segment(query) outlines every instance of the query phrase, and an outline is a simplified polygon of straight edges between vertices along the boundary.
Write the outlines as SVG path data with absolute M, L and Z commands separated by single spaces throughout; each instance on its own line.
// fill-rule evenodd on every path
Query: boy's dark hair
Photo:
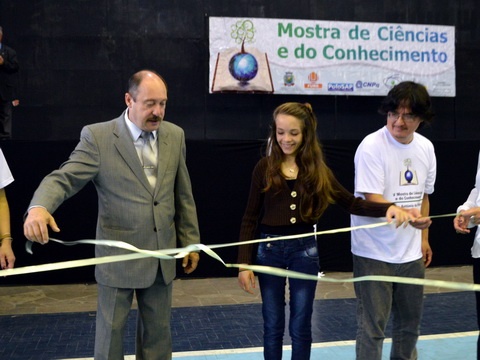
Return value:
M 386 115 L 390 112 L 396 111 L 400 107 L 409 107 L 413 113 L 422 119 L 421 127 L 424 124 L 430 125 L 433 121 L 434 113 L 432 109 L 431 99 L 426 88 L 421 84 L 410 81 L 404 81 L 394 86 L 383 100 L 378 110 L 379 114 Z

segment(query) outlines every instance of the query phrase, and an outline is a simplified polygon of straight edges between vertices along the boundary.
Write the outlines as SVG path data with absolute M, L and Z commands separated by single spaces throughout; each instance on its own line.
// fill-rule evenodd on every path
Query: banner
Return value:
M 456 92 L 455 83 L 455 28 L 451 26 L 408 24 L 351 22 L 281 19 L 209 17 L 210 76 L 209 93 L 235 92 L 283 94 L 385 96 L 393 86 L 402 81 L 411 80 L 425 85 L 431 96 L 454 97 Z

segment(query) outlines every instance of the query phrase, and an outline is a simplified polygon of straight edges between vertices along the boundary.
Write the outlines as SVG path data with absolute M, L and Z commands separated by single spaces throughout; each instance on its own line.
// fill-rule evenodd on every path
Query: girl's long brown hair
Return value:
M 293 116 L 302 122 L 302 130 L 303 140 L 297 152 L 295 160 L 299 170 L 297 179 L 300 198 L 300 214 L 304 222 L 316 222 L 321 216 L 329 205 L 334 203 L 333 173 L 326 164 L 323 152 L 316 132 L 317 120 L 310 104 L 306 103 L 289 102 L 281 105 L 276 108 L 273 114 L 273 120 L 267 146 L 267 157 L 266 186 L 264 191 L 272 190 L 276 192 L 280 191 L 282 184 L 281 164 L 284 158 L 284 154 L 277 141 L 275 120 L 278 114 L 283 114 Z

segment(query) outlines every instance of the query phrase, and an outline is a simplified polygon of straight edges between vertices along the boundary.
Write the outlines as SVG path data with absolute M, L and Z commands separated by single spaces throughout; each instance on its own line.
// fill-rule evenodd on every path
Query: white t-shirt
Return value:
M 3 153 L 1 149 L 0 150 L 0 189 L 4 188 L 5 187 L 14 181 L 14 179 L 9 168 Z
M 395 140 L 385 126 L 377 131 L 365 137 L 357 149 L 355 156 L 355 195 L 364 198 L 364 193 L 381 194 L 387 200 L 405 208 L 416 208 L 420 209 L 424 195 L 433 193 L 436 174 L 436 159 L 433 145 L 426 137 L 414 132 L 414 139 L 408 144 L 403 144 Z M 416 260 L 422 257 L 421 244 L 421 231 L 411 226 L 395 228 L 395 224 L 368 229 L 353 230 L 351 234 L 352 243 L 351 250 L 354 255 L 391 263 L 404 263 Z M 351 225 L 356 226 L 372 224 L 386 221 L 386 219 L 351 215 Z
M 471 191 L 467 199 L 464 204 L 458 207 L 457 212 L 463 210 L 467 210 L 471 208 L 480 206 L 480 193 L 479 189 L 480 185 L 480 154 L 478 159 L 476 178 L 475 187 Z M 477 227 L 477 229 L 474 240 L 473 246 L 471 252 L 473 258 L 480 258 L 480 227 Z M 471 228 L 478 225 L 469 224 L 468 228 Z

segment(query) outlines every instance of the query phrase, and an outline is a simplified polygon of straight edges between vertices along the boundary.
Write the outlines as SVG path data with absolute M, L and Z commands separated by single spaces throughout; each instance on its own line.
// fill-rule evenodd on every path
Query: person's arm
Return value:
M 412 222 L 412 226 L 422 230 L 422 251 L 424 263 L 427 268 L 431 264 L 433 252 L 429 244 L 429 231 L 428 227 L 431 225 L 431 220 L 428 222 L 424 222 L 421 226 L 419 222 Z M 429 219 L 429 213 L 430 207 L 429 198 L 428 194 L 424 194 L 422 203 L 421 208 L 422 219 Z
M 463 210 L 459 210 L 458 214 L 454 219 L 454 227 L 457 233 L 464 234 L 471 233 L 469 228 L 480 225 L 480 207 L 473 207 L 468 209 Z
M 67 161 L 63 163 L 60 169 L 54 171 L 45 177 L 35 192 L 29 206 L 27 215 L 24 224 L 24 235 L 29 240 L 38 242 L 42 244 L 47 243 L 49 238 L 48 231 L 48 225 L 55 233 L 60 231 L 52 215 L 59 206 L 65 201 L 77 193 L 90 181 L 97 175 L 100 161 L 97 142 L 92 130 L 88 127 L 84 127 L 81 133 L 81 139 Z
M 480 154 L 479 154 L 477 166 L 476 181 L 474 188 L 470 192 L 469 196 L 465 202 L 457 208 L 457 215 L 453 221 L 456 232 L 460 234 L 466 234 L 470 233 L 470 228 L 480 224 L 480 209 L 478 201 L 479 197 L 478 189 L 480 185 Z
M 263 191 L 264 184 L 263 181 L 265 172 L 266 164 L 265 160 L 261 160 L 255 167 L 252 176 L 250 189 L 246 209 L 242 219 L 240 234 L 240 241 L 250 240 L 252 239 L 258 225 L 260 218 L 261 210 L 263 206 L 265 193 Z M 238 275 L 238 284 L 243 290 L 251 294 L 254 294 L 253 290 L 256 286 L 255 276 L 253 272 L 249 270 L 240 268 Z M 251 264 L 253 256 L 253 245 L 251 244 L 239 246 L 237 262 L 240 264 Z
M 401 225 L 407 226 L 409 222 L 420 218 L 420 211 L 416 209 L 407 210 L 397 206 L 393 203 L 383 198 L 383 196 L 379 194 L 362 194 L 365 198 L 360 197 L 356 197 L 342 186 L 339 182 L 334 179 L 337 191 L 335 193 L 335 203 L 351 214 L 360 216 L 379 217 L 386 217 L 388 223 L 395 221 L 397 228 Z M 370 195 L 367 199 L 365 195 Z
M 428 207 L 425 213 L 423 210 L 424 202 L 422 202 L 422 208 L 419 212 L 418 209 L 407 209 L 399 208 L 411 215 L 406 219 L 402 218 L 402 220 L 406 221 L 414 227 L 422 230 L 427 228 L 431 225 L 431 220 L 428 216 L 429 204 L 428 199 L 428 195 L 424 194 L 427 197 Z M 391 203 L 382 196 L 384 195 L 378 194 L 364 193 L 365 200 L 377 203 Z M 397 221 L 397 227 L 398 223 L 399 218 Z M 391 209 L 389 208 L 387 212 Z M 394 207 L 398 208 L 397 206 Z
M 13 269 L 15 261 L 15 257 L 12 248 L 12 240 L 10 226 L 10 215 L 8 202 L 6 196 L 5 190 L 3 187 L 0 191 L 0 267 L 3 269 Z
M 424 194 L 424 195 L 420 211 L 421 217 L 415 219 L 409 222 L 412 226 L 418 229 L 422 230 L 422 245 L 421 245 L 424 262 L 426 267 L 431 263 L 432 259 L 432 251 L 428 239 L 428 228 L 432 222 L 429 216 L 429 211 L 430 207 L 428 194 Z M 378 194 L 364 194 L 366 199 L 373 202 L 388 202 L 382 195 Z
M 186 162 L 186 144 L 183 130 L 177 130 L 180 132 L 175 136 L 178 140 L 179 153 L 178 166 L 175 181 L 174 195 L 175 197 L 175 224 L 177 232 L 177 240 L 181 246 L 185 247 L 191 244 L 196 244 L 200 243 L 200 235 L 197 214 L 190 177 Z
M 477 203 L 479 196 L 478 190 L 480 175 L 480 156 L 479 154 L 477 166 L 476 182 L 474 187 L 471 191 L 466 201 L 461 205 L 457 209 L 457 214 L 453 221 L 454 228 L 458 234 L 469 234 L 471 228 L 477 225 L 476 220 L 480 218 L 480 208 Z
M 265 187 L 264 180 L 266 168 L 266 163 L 265 159 L 261 159 L 257 164 L 253 170 L 248 198 L 244 214 L 242 218 L 239 237 L 239 241 L 245 241 L 253 239 L 260 221 L 261 213 L 264 204 L 265 194 L 262 189 Z M 247 244 L 239 246 L 237 258 L 237 262 L 240 264 L 252 264 L 254 244 Z

